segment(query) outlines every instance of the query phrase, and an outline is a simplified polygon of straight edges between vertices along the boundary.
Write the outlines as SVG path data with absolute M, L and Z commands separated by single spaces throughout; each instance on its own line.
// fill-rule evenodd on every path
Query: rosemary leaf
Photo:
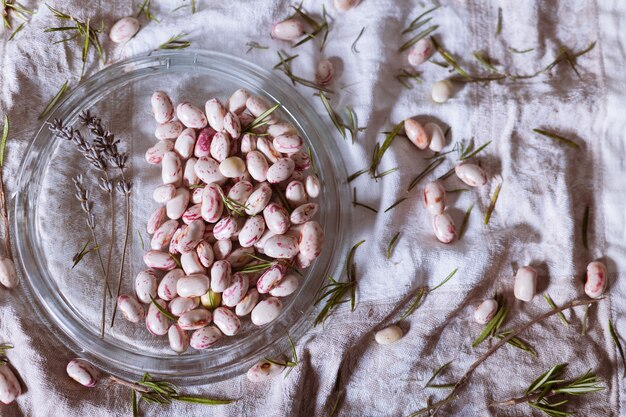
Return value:
M 145 246 L 143 237 L 140 230 L 138 229 L 137 228 L 137 233 L 139 237 L 141 245 L 141 249 L 144 250 L 145 250 Z
M 174 400 L 182 402 L 206 405 L 224 405 L 233 403 L 236 400 L 222 400 L 206 398 L 202 397 L 190 396 L 185 396 L 173 395 L 170 397 Z
M 356 47 L 358 42 L 363 34 L 365 30 L 365 27 L 363 27 L 359 33 L 357 37 L 351 46 L 351 51 L 356 54 L 360 53 L 359 52 Z
M 497 37 L 501 34 L 502 28 L 502 9 L 500 6 L 498 9 L 498 15 L 496 29 L 495 33 L 495 37 Z
M 608 326 L 610 335 L 613 341 L 616 346 L 621 358 L 624 367 L 624 371 L 622 377 L 622 378 L 626 378 L 626 358 L 618 333 L 614 327 L 611 319 L 609 319 Z
M 180 33 L 182 34 L 175 35 L 170 38 L 164 43 L 159 46 L 158 49 L 167 50 L 178 50 L 185 49 L 192 45 L 190 41 L 183 39 L 188 34 L 184 33 Z
M 408 188 L 408 191 L 410 191 L 424 178 L 431 172 L 435 170 L 440 164 L 444 162 L 443 158 L 436 160 L 432 162 L 421 172 L 412 180 Z
M 345 127 L 343 123 L 338 115 L 333 108 L 328 99 L 324 93 L 320 91 L 319 96 L 327 112 L 329 117 L 333 123 L 336 129 L 337 129 L 344 140 L 346 139 Z
M 381 160 L 385 153 L 389 148 L 397 135 L 404 125 L 404 121 L 400 121 L 394 128 L 386 137 L 382 145 L 379 146 L 378 143 L 374 150 L 372 160 L 371 166 L 369 170 L 371 175 L 375 176 L 377 170 Z
M 441 6 L 437 5 L 436 6 L 432 8 L 427 10 L 421 14 L 412 21 L 407 28 L 402 31 L 402 34 L 405 34 L 414 30 L 416 30 L 416 24 L 421 21 L 422 18 L 436 10 Z
M 499 72 L 493 65 L 490 61 L 489 58 L 482 53 L 478 51 L 474 51 L 473 54 L 474 58 L 482 65 L 488 70 L 499 74 Z
M 428 36 L 437 29 L 438 29 L 439 25 L 433 25 L 419 33 L 409 40 L 400 46 L 399 50 L 397 51 L 402 52 L 410 48 L 419 41 L 424 38 Z
M 10 124 L 9 119 L 7 114 L 5 114 L 3 118 L 3 126 L 2 135 L 0 139 L 0 168 L 3 167 L 5 155 L 5 150 L 9 132 Z
M 349 183 L 353 181 L 353 180 L 357 178 L 361 175 L 368 172 L 369 170 L 369 168 L 365 168 L 363 169 L 358 171 L 354 173 L 347 177 L 347 182 Z
M 22 22 L 12 33 L 8 39 L 8 41 L 11 41 L 17 34 L 19 32 L 22 30 L 26 23 L 27 22 Z
M 474 203 L 472 203 L 468 208 L 466 211 L 461 227 L 459 231 L 458 238 L 457 240 L 461 240 L 461 239 L 464 235 L 467 228 L 472 209 L 473 209 L 474 205 Z
M 437 285 L 433 288 L 428 291 L 431 292 L 432 292 L 443 286 L 445 284 L 451 279 L 452 279 L 457 272 L 459 268 L 455 268 L 454 270 L 450 272 L 450 274 L 445 278 Z
M 528 353 L 537 358 L 537 352 L 525 342 L 521 339 L 517 337 L 514 337 L 506 342 L 510 345 Z M 507 331 L 498 334 L 495 336 L 499 339 L 502 339 L 508 336 L 512 331 Z
M 247 54 L 253 50 L 251 49 L 255 49 L 266 50 L 270 48 L 267 46 L 262 45 L 255 41 L 251 41 L 246 43 L 246 46 L 248 46 L 246 53 Z
M 499 183 L 496 187 L 494 193 L 491 198 L 489 207 L 488 208 L 484 218 L 484 224 L 486 225 L 488 224 L 491 217 L 492 213 L 495 208 L 496 203 L 498 199 L 499 195 L 502 185 L 502 183 Z
M 377 174 L 372 178 L 377 179 L 383 178 L 383 177 L 399 170 L 398 166 L 390 169 Z
M 563 380 L 554 379 L 559 377 L 563 372 L 567 364 L 559 364 L 554 366 L 531 383 L 525 393 L 528 394 L 539 392 L 546 388 L 549 388 L 556 383 L 561 382 Z
M 90 242 L 91 241 L 87 241 L 81 250 L 72 257 L 73 264 L 71 268 L 72 269 L 89 253 L 95 251 L 99 249 L 99 246 L 96 245 L 89 249 L 87 248 Z
M 352 144 L 354 144 L 357 138 L 358 133 L 359 129 L 358 124 L 357 117 L 354 111 L 350 106 L 346 106 L 346 112 L 348 116 L 349 125 L 344 125 L 343 127 L 348 129 L 351 135 Z
M 582 224 L 582 238 L 583 244 L 585 249 L 588 249 L 588 231 L 589 213 L 590 209 L 588 203 L 585 208 Z
M 580 149 L 580 146 L 575 142 L 569 139 L 563 137 L 555 133 L 540 129 L 533 129 L 533 132 L 535 132 L 546 137 L 559 141 L 565 144 L 570 147 Z
M 138 417 L 138 408 L 136 391 L 133 389 L 132 391 L 131 400 L 133 417 Z
M 549 294 L 545 293 L 547 294 L 543 294 L 544 299 L 545 299 L 549 306 L 553 309 L 557 309 L 556 305 L 552 299 Z M 569 323 L 565 316 L 561 311 L 557 315 L 563 324 L 567 327 L 569 326 Z
M 531 48 L 523 50 L 516 49 L 512 47 L 509 46 L 507 49 L 514 53 L 518 54 L 522 54 L 530 52 L 534 50 L 534 48 Z
M 387 259 L 390 259 L 392 254 L 392 251 L 395 246 L 396 245 L 399 238 L 401 232 L 397 232 L 392 238 L 389 243 L 387 249 Z
M 413 301 L 407 309 L 403 314 L 398 320 L 398 322 L 400 322 L 404 320 L 409 316 L 416 310 L 419 305 L 420 302 L 425 294 L 427 290 L 427 288 L 423 287 L 418 289 L 415 296 Z
M 384 212 L 387 212 L 391 210 L 398 205 L 404 201 L 408 199 L 408 197 L 403 197 L 399 199 L 386 209 L 385 208 Z
M 459 159 L 462 161 L 467 160 L 475 156 L 483 150 L 492 143 L 492 141 L 488 141 L 472 152 L 468 151 L 462 153 L 461 157 Z
M 407 71 L 406 69 L 401 69 L 399 73 L 395 77 L 404 87 L 412 90 L 413 86 L 410 82 L 411 79 L 420 85 L 423 81 L 420 73 Z
M 471 346 L 474 348 L 478 346 L 485 340 L 489 337 L 495 334 L 495 333 L 499 328 L 506 317 L 508 313 L 509 309 L 506 305 L 506 302 L 502 301 L 499 305 L 498 311 L 494 316 L 485 326 L 483 330 L 476 339 Z
M 430 378 L 423 387 L 426 388 L 431 387 L 431 382 L 447 368 L 452 362 L 451 360 L 440 367 L 436 370 L 434 372 Z
M 151 301 L 153 304 L 164 316 L 173 321 L 176 322 L 178 321 L 178 317 L 175 316 L 160 305 L 154 297 L 151 297 Z
M 470 191 L 468 188 L 460 188 L 458 189 L 446 190 L 446 194 L 449 195 L 449 194 L 460 193 Z
M 56 105 L 60 99 L 69 89 L 69 85 L 67 79 L 63 85 L 62 85 L 60 89 L 56 94 L 46 106 L 42 112 L 38 117 L 38 119 L 41 119 L 45 117 Z
M 471 78 L 465 70 L 461 68 L 452 55 L 443 48 L 433 36 L 430 37 L 436 50 L 449 65 L 453 67 L 456 72 L 464 78 Z
M 252 132 L 253 130 L 268 124 L 268 119 L 271 114 L 281 106 L 279 102 L 258 116 L 249 124 L 242 128 L 242 133 Z
M 143 14 L 145 14 L 148 19 L 157 22 L 155 23 L 160 23 L 160 21 L 151 11 L 151 1 L 153 0 L 144 0 L 136 17 L 138 18 Z

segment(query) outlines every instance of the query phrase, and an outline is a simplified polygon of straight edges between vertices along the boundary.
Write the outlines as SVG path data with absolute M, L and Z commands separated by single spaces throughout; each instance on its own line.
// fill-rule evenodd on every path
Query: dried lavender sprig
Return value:
M 81 208 L 86 215 L 87 220 L 87 224 L 91 232 L 94 245 L 97 249 L 96 249 L 104 280 L 102 305 L 101 338 L 103 338 L 104 334 L 106 315 L 106 304 L 108 284 L 108 278 L 100 251 L 95 231 L 96 224 L 95 221 L 95 216 L 92 211 L 93 205 L 89 191 L 85 189 L 83 177 L 82 174 L 73 178 L 76 191 L 75 196 L 81 204 Z

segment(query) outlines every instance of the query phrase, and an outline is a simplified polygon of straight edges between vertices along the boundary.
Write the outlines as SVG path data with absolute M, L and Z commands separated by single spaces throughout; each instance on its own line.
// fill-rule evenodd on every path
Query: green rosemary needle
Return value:
M 553 132 L 541 129 L 533 129 L 533 132 L 537 133 L 544 136 L 561 142 L 570 147 L 580 149 L 580 145 L 577 144 L 577 143 L 570 139 L 568 139 L 564 137 Z
M 392 254 L 392 251 L 395 247 L 400 236 L 400 233 L 402 232 L 397 232 L 392 238 L 389 243 L 387 249 L 387 259 L 390 259 Z
M 434 379 L 447 369 L 452 362 L 453 361 L 449 361 L 441 366 L 436 370 L 434 371 L 432 375 L 426 383 L 425 382 L 424 388 L 434 387 L 439 388 L 444 387 L 441 385 L 433 385 L 432 383 Z M 446 383 L 446 387 L 452 387 L 447 384 Z M 452 386 L 454 385 L 453 383 Z
M 144 0 L 137 15 L 135 16 L 138 18 L 143 14 L 145 14 L 148 19 L 157 22 L 155 23 L 160 23 L 160 21 L 151 11 L 151 1 L 153 0 Z
M 12 33 L 8 39 L 8 41 L 9 41 L 13 40 L 16 35 L 23 29 L 26 23 L 27 22 L 22 22 Z
M 242 128 L 242 134 L 254 131 L 254 130 L 266 125 L 269 123 L 269 116 L 282 105 L 278 103 L 271 107 L 267 110 L 260 114 L 251 122 L 247 125 Z
M 410 48 L 419 41 L 424 38 L 428 36 L 433 32 L 438 29 L 439 25 L 433 25 L 419 33 L 412 38 L 408 41 L 401 45 L 398 51 L 402 52 Z
M 419 72 L 412 72 L 405 69 L 401 69 L 399 73 L 395 77 L 405 88 L 409 89 L 413 89 L 413 86 L 410 81 L 412 80 L 419 84 L 421 84 L 423 81 Z
M 353 206 L 357 206 L 365 208 L 375 213 L 378 213 L 378 210 L 368 205 L 361 203 L 357 201 L 356 192 L 356 187 L 353 187 L 353 195 L 352 204 Z
M 584 212 L 582 224 L 582 237 L 583 245 L 585 249 L 588 249 L 588 228 L 589 218 L 590 208 L 588 204 L 587 204 Z
M 390 206 L 386 209 L 385 208 L 384 212 L 387 212 L 391 210 L 409 198 L 407 197 L 402 197 L 396 201 Z
M 431 36 L 431 39 L 436 50 L 447 63 L 460 75 L 464 78 L 470 78 L 469 74 L 463 69 L 460 66 L 451 54 L 442 47 L 435 38 L 434 36 Z
M 9 131 L 10 125 L 9 119 L 7 114 L 6 113 L 3 117 L 3 124 L 2 135 L 0 139 L 0 167 L 2 167 L 4 163 L 6 145 L 8 138 Z
M 485 215 L 484 222 L 485 226 L 486 225 L 488 224 L 498 199 L 501 190 L 502 184 L 502 182 L 497 185 L 493 195 L 492 196 L 490 202 L 490 204 Z
M 290 347 L 291 353 L 291 359 L 282 361 L 265 358 L 265 362 L 266 361 L 276 365 L 281 366 L 288 369 L 284 376 L 285 379 L 294 368 L 298 366 L 299 364 L 297 353 L 294 343 L 290 335 L 287 335 Z
M 365 30 L 365 27 L 363 27 L 354 41 L 351 46 L 351 51 L 356 54 L 360 53 L 357 49 L 356 47 L 358 42 L 362 36 Z
M 94 245 L 93 247 L 89 248 L 88 247 L 91 242 L 92 241 L 87 241 L 80 251 L 74 255 L 72 259 L 73 263 L 71 269 L 73 269 L 88 253 L 98 250 L 101 247 Z
M 344 140 L 346 139 L 345 126 L 343 122 L 340 117 L 333 108 L 329 100 L 324 93 L 325 92 L 320 91 L 319 96 L 322 103 L 327 112 L 327 113 L 333 124 Z
M 458 239 L 456 240 L 461 240 L 461 239 L 464 235 L 468 225 L 469 220 L 472 210 L 474 206 L 473 202 L 468 208 L 466 211 L 462 224 L 459 230 Z
M 502 19 L 503 21 L 502 14 L 502 9 L 500 6 L 498 9 L 498 15 L 496 29 L 495 33 L 495 37 L 497 37 L 501 34 L 502 28 Z
M 610 335 L 620 355 L 624 369 L 623 373 L 622 378 L 626 378 L 626 358 L 618 333 L 614 327 L 611 319 L 609 319 L 608 326 Z
M 534 48 L 530 48 L 522 50 L 517 49 L 509 46 L 507 49 L 512 52 L 518 54 L 524 54 L 530 52 L 534 50 Z
M 266 50 L 270 48 L 267 46 L 262 45 L 255 41 L 251 41 L 246 43 L 246 46 L 248 46 L 246 53 L 247 54 L 253 50 L 253 49 Z
M 166 317 L 174 322 L 178 322 L 178 317 L 175 316 L 166 309 L 159 304 L 155 298 L 151 296 L 151 301 L 154 306 Z
M 57 104 L 61 98 L 69 89 L 69 84 L 67 80 L 66 80 L 64 84 L 62 85 L 60 89 L 46 106 L 42 112 L 38 117 L 38 119 L 43 119 Z
M 554 301 L 552 299 L 548 293 L 542 295 L 548 304 L 552 309 L 556 309 L 558 308 Z M 565 316 L 561 311 L 557 315 L 563 324 L 567 327 L 569 326 L 569 323 Z
M 427 166 L 412 180 L 408 187 L 407 191 L 411 191 L 417 184 L 431 172 L 435 170 L 440 164 L 444 162 L 444 158 L 439 158 L 441 159 L 437 159 L 432 162 Z
M 178 50 L 185 49 L 191 46 L 191 41 L 183 39 L 188 34 L 183 33 L 171 37 L 164 43 L 159 46 L 158 49 L 167 50 Z
M 385 153 L 389 148 L 396 137 L 404 125 L 404 121 L 402 121 L 395 125 L 393 129 L 386 137 L 382 145 L 376 144 L 373 154 L 372 158 L 372 162 L 369 171 L 371 176 L 375 177 L 380 163 Z

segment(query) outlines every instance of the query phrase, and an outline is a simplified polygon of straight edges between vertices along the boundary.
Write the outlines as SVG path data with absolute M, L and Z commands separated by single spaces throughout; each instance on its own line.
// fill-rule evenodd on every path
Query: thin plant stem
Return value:
M 120 293 L 124 267 L 125 260 L 129 236 L 130 226 L 130 194 L 129 192 L 125 194 L 125 203 L 126 207 L 125 220 L 125 231 L 124 242 L 122 252 L 122 257 L 119 270 L 117 287 L 114 308 L 110 326 L 112 327 L 114 324 L 117 308 L 117 301 Z M 122 168 L 120 168 L 122 175 L 122 179 L 125 183 L 125 178 L 124 173 Z
M 3 169 L 0 165 L 0 202 L 2 211 L 2 215 L 4 222 L 4 228 L 5 240 L 4 238 L 5 253 L 6 257 L 12 260 L 13 259 L 11 246 L 10 239 L 10 228 L 7 209 L 6 196 L 4 189 L 3 176 Z

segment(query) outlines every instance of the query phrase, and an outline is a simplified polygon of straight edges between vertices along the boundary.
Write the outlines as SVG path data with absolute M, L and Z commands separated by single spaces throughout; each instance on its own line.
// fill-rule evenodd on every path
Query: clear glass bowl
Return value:
M 158 338 L 149 334 L 143 323 L 133 324 L 118 316 L 115 326 L 107 331 L 104 339 L 99 338 L 102 279 L 96 256 L 91 252 L 72 270 L 72 258 L 90 238 L 84 215 L 74 195 L 72 178 L 83 171 L 87 185 L 102 203 L 95 205 L 97 234 L 106 260 L 108 228 L 107 204 L 96 185 L 97 174 L 90 170 L 78 150 L 70 143 L 54 138 L 45 125 L 40 128 L 29 147 L 23 161 L 15 203 L 14 225 L 17 254 L 26 277 L 24 285 L 35 309 L 54 334 L 78 355 L 89 359 L 109 373 L 132 379 L 146 372 L 161 375 L 187 384 L 204 383 L 221 380 L 243 373 L 255 362 L 286 348 L 286 334 L 298 339 L 310 326 L 314 299 L 327 274 L 333 274 L 339 269 L 344 248 L 344 213 L 349 203 L 349 191 L 345 182 L 346 172 L 334 139 L 309 102 L 289 85 L 271 73 L 240 59 L 216 52 L 175 51 L 155 53 L 126 60 L 108 67 L 76 87 L 47 119 L 61 118 L 69 125 L 78 126 L 78 113 L 88 109 L 100 116 L 130 154 L 129 172 L 133 182 L 131 202 L 131 231 L 122 289 L 122 293 L 133 294 L 134 275 L 146 268 L 142 261 L 143 244 L 150 244 L 145 229 L 147 218 L 157 205 L 151 199 L 152 191 L 160 180 L 160 167 L 146 164 L 144 157 L 146 149 L 155 143 L 154 132 L 156 125 L 150 110 L 150 96 L 155 89 L 167 91 L 175 103 L 184 99 L 202 105 L 208 98 L 217 97 L 224 100 L 238 88 L 245 88 L 269 101 L 281 103 L 282 117 L 296 126 L 309 146 L 322 183 L 319 220 L 325 231 L 325 244 L 322 254 L 305 272 L 300 289 L 284 300 L 284 307 L 278 319 L 263 327 L 254 327 L 246 317 L 241 333 L 234 337 L 225 338 L 213 348 L 203 351 L 188 350 L 184 355 L 176 355 L 169 348 L 166 336 Z M 121 235 L 123 231 L 123 198 L 118 195 L 116 202 L 117 245 L 114 251 L 111 276 L 116 277 L 121 255 Z

